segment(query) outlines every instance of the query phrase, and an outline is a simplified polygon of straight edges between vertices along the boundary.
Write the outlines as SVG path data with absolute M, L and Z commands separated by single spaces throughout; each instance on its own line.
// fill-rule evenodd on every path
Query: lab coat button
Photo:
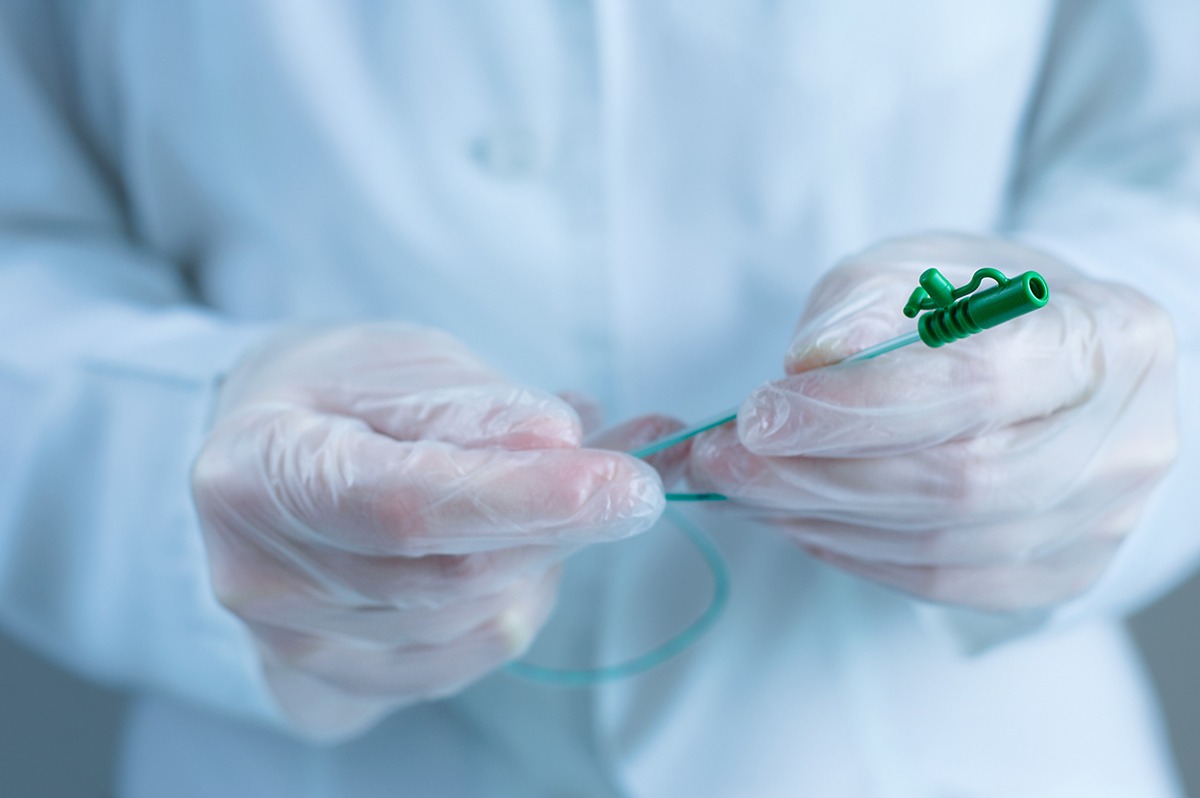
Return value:
M 501 179 L 512 179 L 524 176 L 532 172 L 536 165 L 536 143 L 532 134 L 527 130 L 519 128 L 508 128 L 479 136 L 472 141 L 469 147 L 470 156 L 481 169 L 495 177 Z

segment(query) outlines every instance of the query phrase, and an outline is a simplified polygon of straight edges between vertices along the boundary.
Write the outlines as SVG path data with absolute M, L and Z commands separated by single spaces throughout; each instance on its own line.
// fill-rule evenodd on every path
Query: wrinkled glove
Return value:
M 932 236 L 890 242 L 841 263 L 817 285 L 785 358 L 786 377 L 758 388 L 742 405 L 737 422 L 696 439 L 687 472 L 694 487 L 735 498 L 728 509 L 776 527 L 817 557 L 840 568 L 931 601 L 996 612 L 1050 607 L 1082 592 L 1096 581 L 1136 523 L 1150 493 L 1174 459 L 1178 444 L 1174 333 L 1164 310 L 1130 287 L 1088 279 L 1050 256 L 996 239 Z M 1051 290 L 1050 304 L 1039 311 L 936 350 L 918 344 L 863 363 L 827 365 L 914 327 L 900 312 L 922 271 L 936 266 L 957 286 L 985 265 L 1013 275 L 1032 269 L 1042 272 Z
M 237 364 L 220 391 L 216 422 L 195 464 L 192 484 L 218 599 L 248 626 L 259 649 L 266 679 L 285 715 L 302 730 L 316 737 L 337 737 L 360 730 L 396 706 L 454 693 L 523 651 L 552 609 L 561 560 L 582 545 L 625 538 L 650 528 L 665 507 L 661 478 L 650 465 L 620 453 L 581 448 L 581 420 L 567 401 L 508 382 L 447 335 L 424 329 L 379 325 L 287 334 L 266 343 Z M 678 426 L 669 420 L 649 417 L 607 434 L 608 445 L 652 439 Z

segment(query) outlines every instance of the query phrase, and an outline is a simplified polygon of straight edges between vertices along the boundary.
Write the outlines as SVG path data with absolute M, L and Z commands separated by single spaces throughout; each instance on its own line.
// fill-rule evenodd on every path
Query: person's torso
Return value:
M 734 403 L 752 386 L 779 374 L 784 347 L 813 282 L 838 258 L 889 235 L 932 229 L 992 230 L 998 224 L 1042 54 L 1049 2 L 749 3 L 686 2 L 372 3 L 107 1 L 80 13 L 83 102 L 100 150 L 121 177 L 135 237 L 185 267 L 197 300 L 235 319 L 400 319 L 447 329 L 515 378 L 547 389 L 580 388 L 603 400 L 615 419 L 650 410 L 696 419 Z M 493 676 L 454 700 L 400 713 L 354 743 L 323 751 L 187 710 L 152 706 L 134 726 L 125 785 L 133 798 L 185 781 L 201 794 L 314 796 L 600 794 L 673 795 L 1094 795 L 1091 786 L 1156 785 L 1156 754 L 1127 743 L 1127 729 L 1076 739 L 1087 727 L 1146 727 L 1139 703 L 1128 698 L 1135 671 L 1109 632 L 1093 628 L 1066 640 L 1028 642 L 973 664 L 923 630 L 910 602 L 818 566 L 782 541 L 710 521 L 732 567 L 733 604 L 714 632 L 692 650 L 651 674 L 591 691 L 563 691 Z M 708 577 L 679 538 L 664 530 L 573 562 L 560 610 L 533 654 L 570 666 L 619 658 L 659 641 L 704 606 Z M 1069 678 L 1083 656 L 1101 659 L 1091 684 Z M 1108 757 L 1105 770 L 1078 770 L 1089 751 Z M 1113 704 L 1095 699 L 1103 691 L 1127 697 Z

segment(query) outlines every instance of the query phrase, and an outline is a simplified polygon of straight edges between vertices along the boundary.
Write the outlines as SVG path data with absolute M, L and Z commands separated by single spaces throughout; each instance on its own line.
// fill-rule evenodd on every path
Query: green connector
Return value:
M 918 320 L 918 334 L 927 346 L 935 348 L 993 327 L 1042 307 L 1049 301 L 1049 290 L 1044 278 L 1036 272 L 1030 271 L 1009 279 L 996 269 L 985 268 L 977 271 L 969 284 L 954 290 L 944 276 L 935 269 L 928 269 L 920 278 L 921 287 L 915 290 L 904 310 L 906 316 L 912 317 L 922 310 L 930 310 Z M 998 285 L 982 291 L 977 291 L 983 279 L 993 279 Z

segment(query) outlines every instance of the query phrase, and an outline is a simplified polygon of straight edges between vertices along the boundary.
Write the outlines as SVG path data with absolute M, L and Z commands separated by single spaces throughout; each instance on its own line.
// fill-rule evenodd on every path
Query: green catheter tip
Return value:
M 967 285 L 955 289 L 937 269 L 928 269 L 919 278 L 919 287 L 915 289 L 904 309 L 904 314 L 911 319 L 923 310 L 929 311 L 918 320 L 918 334 L 927 346 L 935 348 L 993 327 L 1045 306 L 1049 299 L 1049 290 L 1044 278 L 1032 270 L 1010 279 L 992 267 L 977 270 Z M 997 285 L 982 291 L 978 291 L 983 279 L 993 279 Z

